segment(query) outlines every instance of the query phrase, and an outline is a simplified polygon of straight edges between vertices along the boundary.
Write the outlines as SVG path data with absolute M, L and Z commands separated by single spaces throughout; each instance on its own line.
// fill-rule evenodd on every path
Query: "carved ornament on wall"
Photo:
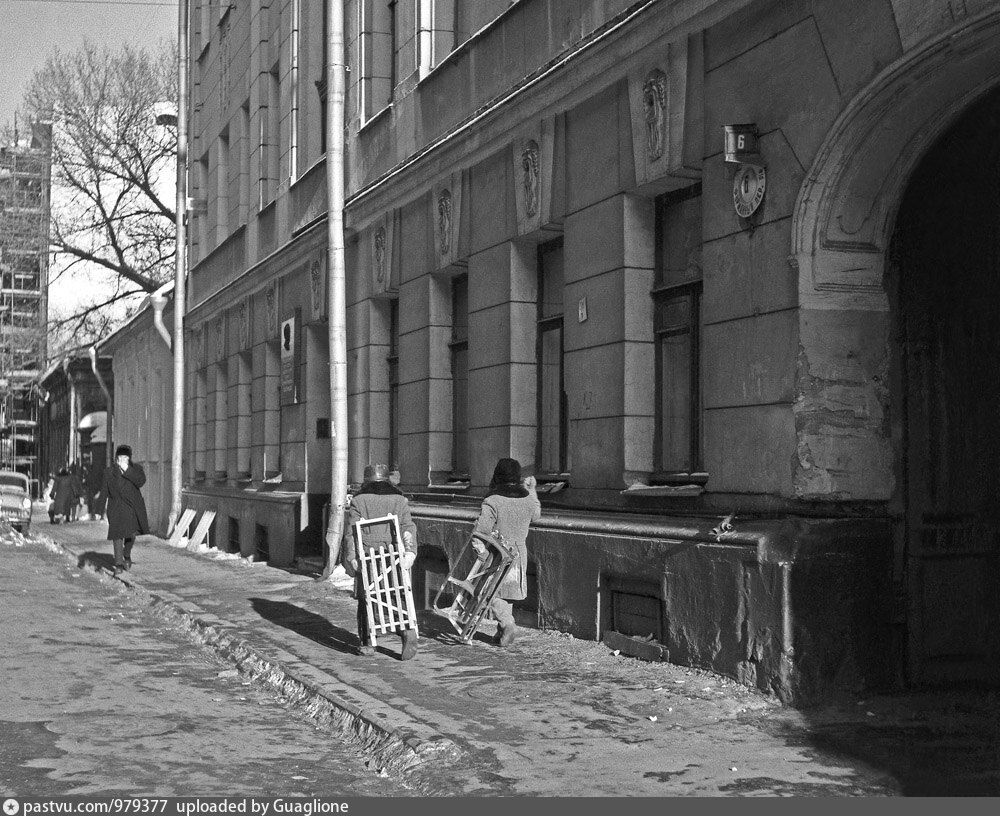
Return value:
M 663 72 L 655 68 L 647 77 L 643 85 L 642 94 L 643 100 L 644 118 L 646 129 L 646 143 L 647 155 L 650 161 L 654 161 L 662 157 L 664 148 L 663 139 L 664 121 L 666 113 L 666 77 Z
M 265 289 L 265 307 L 267 322 L 268 337 L 276 337 L 278 330 L 276 291 L 276 283 L 272 281 Z
M 449 189 L 444 189 L 440 194 L 438 200 L 438 234 L 440 254 L 445 255 L 449 254 L 451 247 L 452 219 L 452 198 Z
M 380 226 L 375 232 L 373 238 L 373 256 L 375 268 L 375 279 L 380 285 L 384 286 L 386 279 L 386 231 L 384 226 Z
M 534 140 L 528 140 L 521 154 L 522 178 L 524 191 L 525 209 L 527 217 L 534 217 L 538 211 L 539 191 L 539 146 Z

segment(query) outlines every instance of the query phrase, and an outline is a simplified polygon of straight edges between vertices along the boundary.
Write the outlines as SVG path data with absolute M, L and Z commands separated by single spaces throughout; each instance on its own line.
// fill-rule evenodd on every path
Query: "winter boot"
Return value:
M 501 647 L 507 647 L 513 644 L 516 636 L 516 626 L 512 621 L 507 624 L 498 628 L 497 644 Z
M 408 629 L 401 632 L 402 643 L 401 660 L 405 661 L 411 659 L 416 655 L 418 647 L 417 641 L 418 637 L 415 629 Z

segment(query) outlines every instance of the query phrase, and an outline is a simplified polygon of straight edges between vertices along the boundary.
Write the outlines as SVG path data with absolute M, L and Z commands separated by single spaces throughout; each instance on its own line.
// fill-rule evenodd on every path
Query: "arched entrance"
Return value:
M 897 482 L 902 516 L 899 540 L 907 594 L 907 643 L 909 680 L 919 683 L 1000 681 L 1000 375 L 1000 91 L 994 91 L 970 107 L 920 161 L 902 197 L 889 252 L 886 283 L 893 315 L 893 407 L 901 419 Z
M 890 513 L 897 529 L 893 541 L 872 540 L 871 546 L 891 548 L 895 554 L 893 620 L 899 634 L 900 677 L 913 685 L 970 680 L 1000 683 L 998 543 L 998 434 L 990 420 L 1000 414 L 1000 392 L 992 383 L 1000 356 L 1000 269 L 998 262 L 1000 199 L 996 191 L 1000 159 L 986 132 L 997 142 L 995 89 L 1000 88 L 1000 12 L 994 8 L 919 43 L 876 77 L 843 111 L 820 148 L 800 190 L 792 225 L 792 258 L 799 271 L 800 350 L 794 411 L 798 453 L 793 476 L 796 494 L 809 500 L 864 504 L 875 515 Z

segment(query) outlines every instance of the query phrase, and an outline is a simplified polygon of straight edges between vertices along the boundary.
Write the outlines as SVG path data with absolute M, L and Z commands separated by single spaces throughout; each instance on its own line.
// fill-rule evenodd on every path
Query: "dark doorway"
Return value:
M 993 92 L 974 104 L 927 153 L 908 184 L 901 204 L 887 266 L 894 325 L 894 409 L 898 456 L 896 572 L 905 678 L 911 685 L 937 685 L 970 682 L 996 684 L 1000 681 L 1000 584 L 997 571 L 1000 548 L 1000 197 L 1000 92 Z

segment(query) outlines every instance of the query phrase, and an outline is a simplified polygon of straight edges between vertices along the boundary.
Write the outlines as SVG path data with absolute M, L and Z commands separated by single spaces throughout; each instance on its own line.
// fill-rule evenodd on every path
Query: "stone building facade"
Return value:
M 609 631 L 656 638 L 674 661 L 708 667 L 789 699 L 807 700 L 835 688 L 998 679 L 997 506 L 1000 442 L 986 422 L 1000 401 L 998 386 L 977 376 L 998 349 L 995 192 L 981 180 L 997 163 L 1000 4 L 994 0 L 662 0 L 567 3 L 549 0 L 460 3 L 347 1 L 347 240 L 350 474 L 356 482 L 368 461 L 389 461 L 412 500 L 419 531 L 418 588 L 427 601 L 464 542 L 497 458 L 515 456 L 543 485 L 543 518 L 529 535 L 529 597 L 518 610 L 523 621 L 594 639 Z M 325 22 L 322 2 L 254 2 L 225 9 L 196 1 L 192 39 L 192 190 L 187 503 L 217 509 L 217 542 L 283 564 L 320 552 L 330 477 L 325 224 Z

